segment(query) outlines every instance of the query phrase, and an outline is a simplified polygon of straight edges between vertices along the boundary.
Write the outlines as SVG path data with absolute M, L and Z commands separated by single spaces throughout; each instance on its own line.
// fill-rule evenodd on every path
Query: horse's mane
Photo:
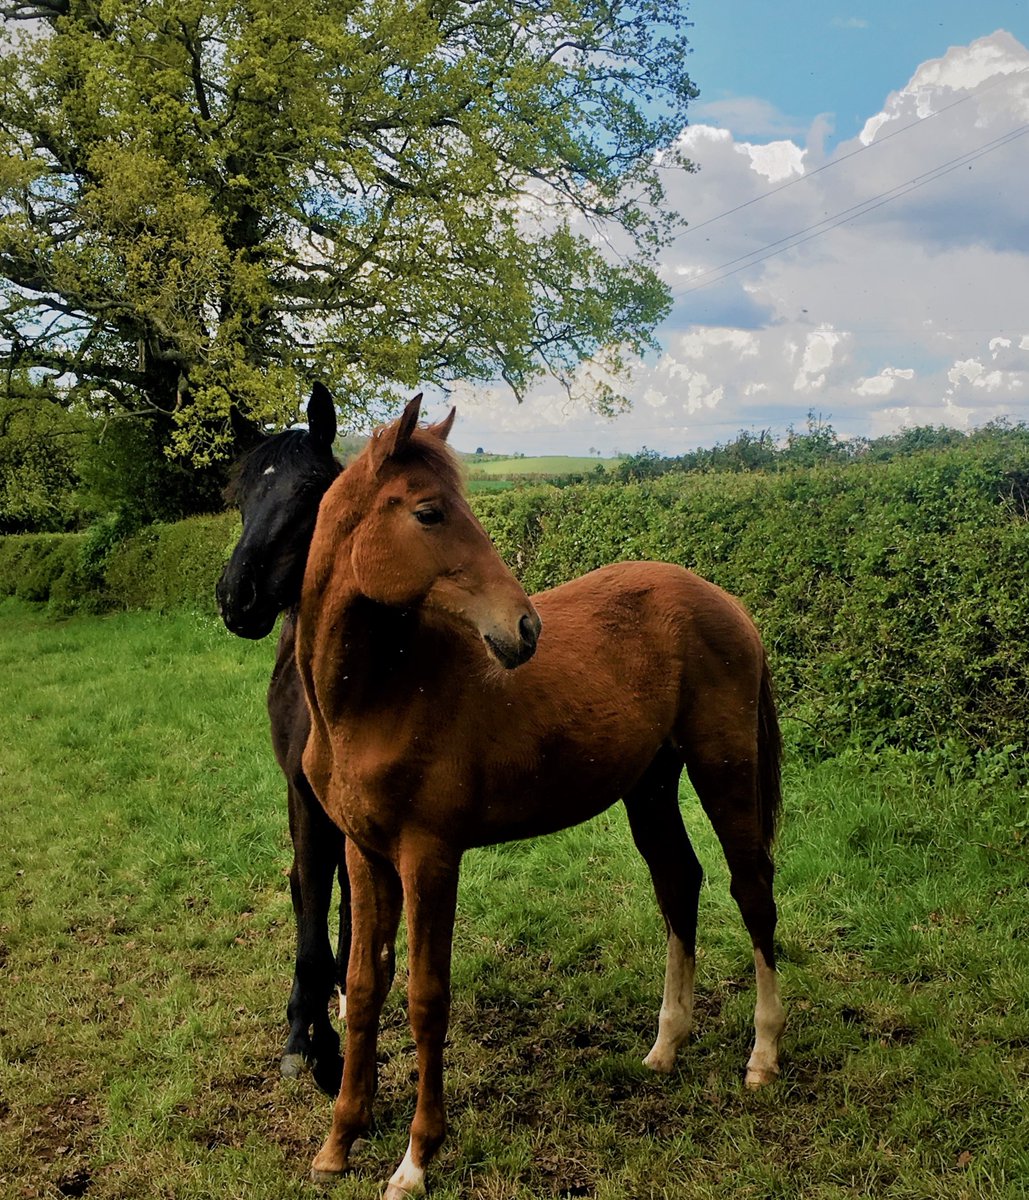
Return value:
M 251 488 L 258 478 L 269 469 L 299 472 L 306 482 L 323 484 L 326 488 L 344 469 L 336 459 L 315 452 L 309 432 L 303 429 L 285 431 L 264 439 L 244 454 L 231 469 L 229 481 L 223 493 L 227 502 L 234 503 Z

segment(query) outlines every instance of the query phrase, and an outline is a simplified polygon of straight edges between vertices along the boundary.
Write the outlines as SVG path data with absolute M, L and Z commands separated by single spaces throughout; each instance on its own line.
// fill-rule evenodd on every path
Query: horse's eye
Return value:
M 414 513 L 417 520 L 424 526 L 430 526 L 437 525 L 443 522 L 444 515 L 441 509 L 431 508 L 424 508 L 416 509 Z

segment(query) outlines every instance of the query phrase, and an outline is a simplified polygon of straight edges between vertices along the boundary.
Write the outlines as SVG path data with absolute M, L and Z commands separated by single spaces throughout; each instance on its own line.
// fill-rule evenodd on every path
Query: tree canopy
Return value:
M 94 411 L 149 412 L 178 451 L 202 465 L 228 446 L 230 402 L 258 420 L 288 420 L 316 374 L 350 407 L 367 407 L 417 383 L 504 378 L 517 395 L 548 370 L 569 386 L 579 365 L 599 358 L 617 370 L 648 347 L 669 300 L 652 262 L 677 219 L 662 209 L 661 170 L 677 160 L 672 145 L 695 91 L 686 72 L 685 12 L 677 0 L 296 0 L 0 0 L 5 39 L 0 60 L 0 354 L 3 366 L 59 385 L 50 393 Z M 604 385 L 592 399 L 600 409 L 621 403 L 617 388 Z

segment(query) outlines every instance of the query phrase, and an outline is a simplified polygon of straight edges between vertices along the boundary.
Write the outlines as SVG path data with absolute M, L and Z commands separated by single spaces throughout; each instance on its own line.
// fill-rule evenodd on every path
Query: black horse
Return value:
M 319 1087 L 333 1095 L 339 1091 L 342 1069 L 339 1037 L 329 1016 L 328 1003 L 336 987 L 344 989 L 350 944 L 350 888 L 345 866 L 345 838 L 324 812 L 303 771 L 302 757 L 310 726 L 309 713 L 294 658 L 296 609 L 320 499 L 342 469 L 331 452 L 337 424 L 332 399 L 326 387 L 315 383 L 307 408 L 308 427 L 267 436 L 234 414 L 233 425 L 240 444 L 248 447 L 234 469 L 225 497 L 239 506 L 244 531 L 216 587 L 218 608 L 229 631 L 254 640 L 268 635 L 280 613 L 284 615 L 267 698 L 274 751 L 287 783 L 289 820 L 294 856 L 289 878 L 297 929 L 297 949 L 293 985 L 287 1009 L 290 1031 L 281 1064 L 283 1075 L 296 1076 L 307 1062 Z M 334 875 L 338 875 L 341 894 L 337 953 L 334 959 L 328 934 L 328 919 Z

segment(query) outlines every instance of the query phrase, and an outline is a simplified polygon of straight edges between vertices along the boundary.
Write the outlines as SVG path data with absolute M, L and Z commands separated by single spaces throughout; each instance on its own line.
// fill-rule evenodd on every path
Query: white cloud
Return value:
M 939 404 L 921 404 L 884 408 L 877 413 L 871 427 L 871 434 L 876 435 L 918 425 L 944 425 L 954 428 L 967 430 L 976 424 L 976 409 L 962 406 L 954 402 L 953 398 L 947 397 Z
M 864 144 L 871 143 L 881 129 L 888 129 L 892 123 L 904 124 L 931 116 L 960 97 L 953 93 L 973 91 L 985 85 L 991 87 L 1006 77 L 1020 77 L 1009 80 L 1014 86 L 1004 89 L 1000 97 L 1003 109 L 1024 120 L 1029 114 L 1029 78 L 1026 74 L 1026 49 L 1009 33 L 999 31 L 990 37 L 980 39 L 967 47 L 952 47 L 942 58 L 921 63 L 905 87 L 889 96 L 881 113 L 870 117 L 859 137 Z M 980 107 L 986 112 L 991 107 L 992 98 L 984 93 Z
M 664 393 L 652 387 L 645 390 L 642 396 L 642 402 L 651 408 L 657 409 L 667 407 L 669 397 Z
M 941 58 L 924 63 L 918 68 L 904 91 L 921 95 L 932 111 L 935 106 L 933 93 L 939 90 L 969 90 L 1006 75 L 1014 75 L 1026 71 L 1025 48 L 1011 35 L 1002 30 L 989 37 L 979 39 L 969 47 L 953 47 Z
M 912 380 L 915 376 L 915 371 L 911 369 L 903 369 L 886 367 L 878 375 L 862 379 L 853 389 L 856 394 L 864 396 L 884 396 L 889 395 L 894 391 L 898 379 L 905 380 Z
M 703 358 L 714 347 L 727 347 L 741 357 L 752 357 L 758 354 L 758 345 L 756 336 L 751 332 L 737 329 L 719 328 L 699 328 L 678 337 L 677 342 L 680 353 L 688 358 L 695 359 Z
M 771 182 L 776 183 L 795 175 L 802 175 L 804 171 L 803 159 L 805 153 L 791 141 L 778 141 L 761 145 L 749 143 L 740 143 L 735 146 L 736 151 L 749 157 L 753 170 Z
M 1019 181 L 1029 137 L 1007 146 L 996 141 L 1029 120 L 1029 50 L 1002 32 L 919 66 L 854 140 L 836 147 L 828 169 L 809 174 L 811 137 L 771 130 L 764 142 L 742 126 L 690 125 L 680 140 L 701 171 L 665 175 L 670 204 L 687 215 L 691 227 L 667 250 L 660 265 L 676 305 L 660 335 L 665 354 L 640 366 L 630 390 L 635 409 L 607 424 L 551 386 L 538 389 L 517 409 L 502 392 L 487 407 L 462 407 L 456 442 L 514 450 L 635 449 L 644 444 L 670 453 L 729 439 L 741 428 L 784 428 L 801 424 L 813 404 L 844 434 L 879 434 L 913 422 L 969 427 L 1000 416 L 1029 420 L 1029 321 L 1025 316 L 1029 257 L 1029 213 Z M 899 196 L 895 189 L 920 179 L 923 185 Z M 938 174 L 939 166 L 956 161 L 960 169 Z M 848 220 L 856 206 L 867 206 L 867 215 Z M 922 115 L 941 114 L 905 130 Z
M 982 363 L 975 358 L 956 362 L 946 374 L 952 384 L 958 385 L 964 381 L 970 383 L 973 387 L 989 391 L 996 391 L 1002 386 L 1005 380 L 1004 372 L 997 370 L 987 372 Z
M 808 334 L 800 366 L 793 383 L 794 390 L 799 392 L 816 391 L 824 387 L 827 380 L 827 371 L 833 364 L 835 350 L 842 340 L 841 335 L 830 330 L 821 330 Z M 787 358 L 790 362 L 795 359 L 797 348 L 794 343 L 788 343 L 786 347 Z

